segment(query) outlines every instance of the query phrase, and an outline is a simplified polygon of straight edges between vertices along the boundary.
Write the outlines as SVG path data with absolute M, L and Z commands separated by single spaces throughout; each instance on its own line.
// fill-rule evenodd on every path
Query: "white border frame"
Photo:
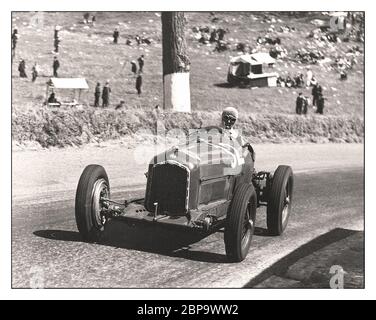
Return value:
M 367 54 L 366 65 L 366 93 L 373 92 L 375 82 L 372 70 L 376 70 L 373 57 L 371 53 L 375 52 L 375 42 L 371 32 L 375 30 L 376 14 L 371 1 L 363 1 L 336 0 L 328 1 L 318 0 L 313 4 L 309 2 L 293 1 L 283 4 L 277 0 L 271 0 L 267 2 L 241 1 L 236 2 L 204 1 L 195 0 L 184 3 L 170 0 L 159 1 L 145 0 L 134 2 L 121 2 L 114 0 L 100 1 L 96 0 L 88 3 L 67 0 L 53 3 L 39 0 L 15 0 L 11 2 L 1 2 L 1 28 L 1 43 L 5 44 L 1 50 L 0 66 L 2 82 L 2 89 L 0 109 L 1 151 L 1 158 L 0 175 L 2 180 L 1 189 L 1 199 L 0 248 L 0 299 L 80 299 L 84 297 L 88 299 L 136 299 L 145 300 L 159 298 L 168 300 L 179 299 L 205 299 L 209 296 L 213 299 L 253 300 L 258 299 L 375 299 L 375 276 L 373 272 L 376 268 L 373 246 L 376 234 L 373 230 L 376 216 L 373 191 L 376 179 L 374 166 L 375 156 L 372 139 L 375 135 L 376 126 L 372 126 L 372 121 L 376 120 L 375 108 L 372 104 L 371 94 L 366 94 L 365 99 L 367 107 L 365 124 L 366 132 L 366 153 L 365 204 L 367 229 L 366 230 L 366 290 L 322 290 L 318 289 L 308 290 L 280 290 L 210 289 L 86 289 L 36 290 L 11 289 L 11 137 L 11 68 L 10 55 L 11 11 L 86 11 L 90 10 L 99 11 L 156 11 L 169 10 L 192 11 L 268 11 L 291 10 L 298 11 L 303 10 L 312 11 L 349 10 L 366 11 L 366 50 Z

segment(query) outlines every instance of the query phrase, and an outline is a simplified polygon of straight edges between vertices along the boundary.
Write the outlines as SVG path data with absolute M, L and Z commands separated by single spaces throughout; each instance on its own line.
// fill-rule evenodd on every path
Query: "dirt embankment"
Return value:
M 197 128 L 208 125 L 217 125 L 221 115 L 214 112 L 200 111 L 189 114 L 166 113 L 136 109 L 120 111 L 89 108 L 81 109 L 60 109 L 56 110 L 36 109 L 21 110 L 17 108 L 13 110 L 12 123 L 12 137 L 15 144 L 20 146 L 30 143 L 36 143 L 42 147 L 47 148 L 53 146 L 61 147 L 82 145 L 93 142 L 101 142 L 116 139 L 146 131 L 150 133 L 161 132 L 179 128 L 187 131 L 192 128 Z M 363 142 L 364 134 L 364 120 L 357 116 L 321 116 L 313 114 L 306 116 L 275 114 L 247 114 L 239 121 L 238 128 L 242 130 L 242 134 L 254 142 L 270 142 L 274 143 L 287 142 L 309 142 L 324 143 L 329 142 L 342 143 L 358 143 Z

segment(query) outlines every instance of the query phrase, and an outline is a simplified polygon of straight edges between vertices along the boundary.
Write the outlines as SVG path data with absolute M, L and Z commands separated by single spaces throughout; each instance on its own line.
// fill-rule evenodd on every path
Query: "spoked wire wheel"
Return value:
M 75 208 L 75 216 L 78 229 L 84 240 L 88 241 L 99 242 L 102 238 L 104 229 L 107 221 L 106 217 L 103 213 L 102 198 L 110 198 L 110 187 L 107 175 L 103 167 L 98 165 L 88 165 L 81 175 L 76 191 Z
M 254 232 L 256 219 L 257 200 L 257 196 L 253 185 L 244 183 L 239 185 L 236 189 L 232 201 L 231 206 L 226 219 L 226 223 L 224 235 L 226 254 L 230 262 L 239 262 L 245 259 L 248 254 Z
M 102 198 L 108 199 L 110 197 L 109 190 L 108 182 L 104 179 L 103 178 L 98 180 L 94 183 L 92 195 L 92 212 L 93 222 L 98 230 L 102 231 L 104 230 L 104 226 L 106 222 L 106 218 L 103 214 L 103 207 L 102 203 L 103 203 Z

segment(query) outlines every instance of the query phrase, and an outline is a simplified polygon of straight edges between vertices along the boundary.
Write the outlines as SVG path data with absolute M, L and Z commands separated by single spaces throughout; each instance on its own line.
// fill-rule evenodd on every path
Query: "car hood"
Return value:
M 234 169 L 237 173 L 244 162 L 244 160 L 241 147 L 236 147 L 234 143 L 214 142 L 208 140 L 208 139 L 199 138 L 190 140 L 186 143 L 177 145 L 157 155 L 151 160 L 151 164 L 154 164 L 164 162 L 176 162 L 188 168 L 190 171 L 198 169 L 201 171 L 203 176 L 220 175 L 224 169 Z

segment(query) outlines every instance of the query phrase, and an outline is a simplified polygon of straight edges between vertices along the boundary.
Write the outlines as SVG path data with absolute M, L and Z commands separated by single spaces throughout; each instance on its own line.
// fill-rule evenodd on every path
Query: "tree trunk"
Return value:
M 185 30 L 185 20 L 184 13 L 180 12 L 162 12 L 161 18 L 162 20 L 162 29 L 163 61 L 163 84 L 164 92 L 163 103 L 164 109 L 172 109 L 173 111 L 186 112 L 191 112 L 190 97 L 189 72 L 190 66 L 190 62 L 186 53 Z

